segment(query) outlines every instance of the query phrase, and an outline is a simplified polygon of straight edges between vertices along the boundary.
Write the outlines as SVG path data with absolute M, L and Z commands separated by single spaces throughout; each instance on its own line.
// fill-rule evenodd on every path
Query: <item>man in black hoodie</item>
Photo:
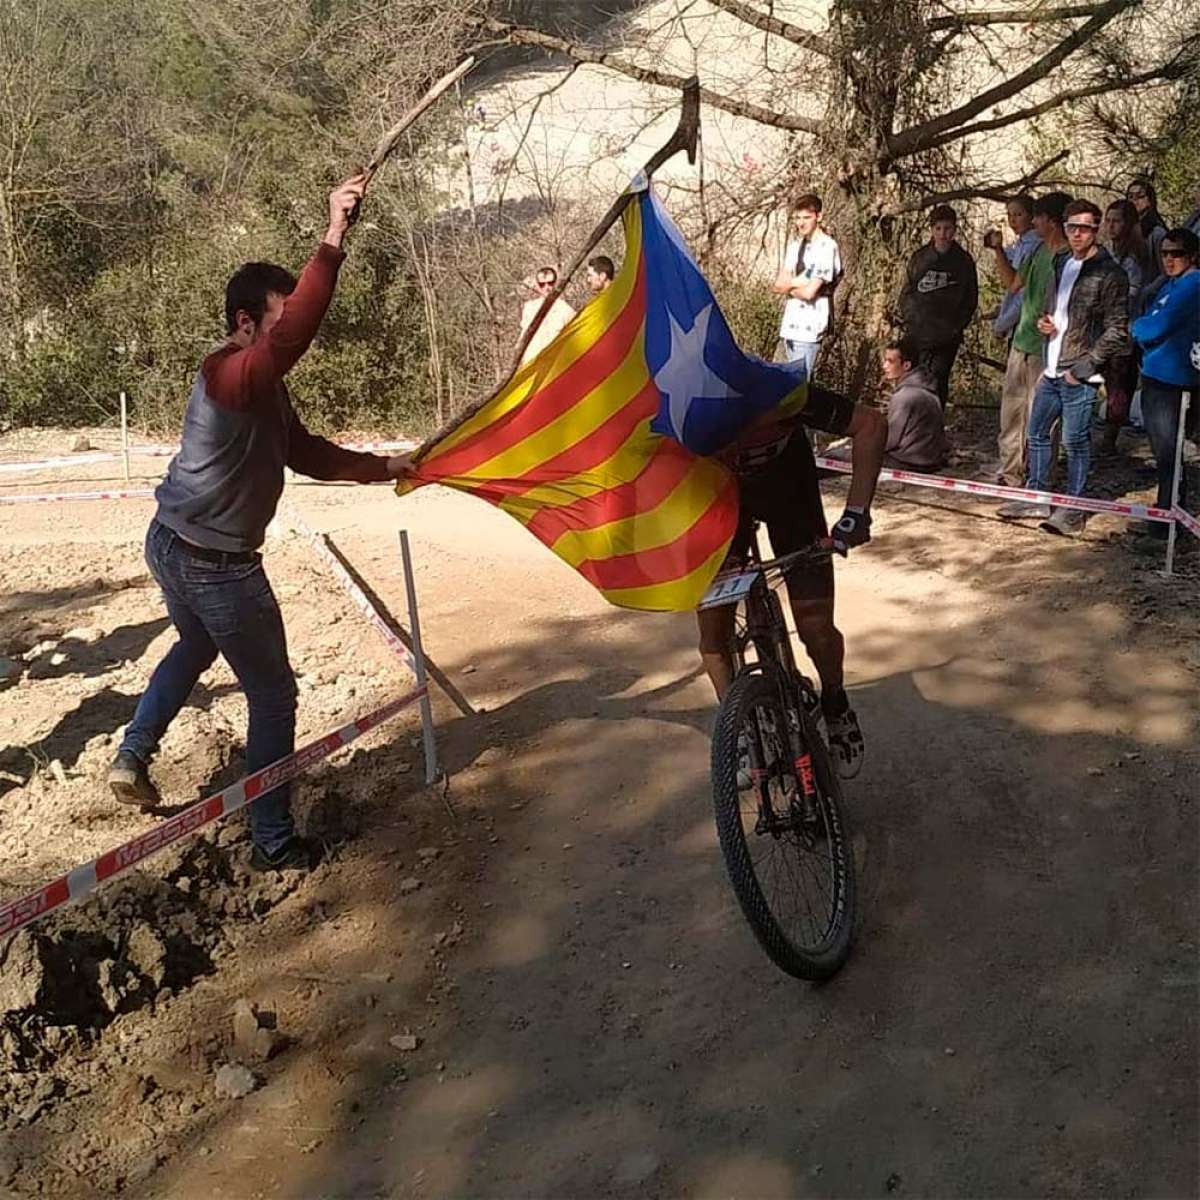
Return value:
M 949 205 L 937 205 L 930 213 L 931 240 L 914 254 L 908 264 L 905 284 L 900 297 L 900 313 L 906 336 L 914 340 L 920 351 L 921 365 L 934 377 L 940 402 L 944 410 L 947 400 L 951 371 L 966 328 L 974 316 L 978 302 L 978 284 L 975 260 L 956 240 L 957 214 Z

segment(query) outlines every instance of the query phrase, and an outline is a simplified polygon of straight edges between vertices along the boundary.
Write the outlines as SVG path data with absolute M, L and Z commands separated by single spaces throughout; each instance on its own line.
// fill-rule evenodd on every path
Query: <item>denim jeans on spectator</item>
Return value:
M 944 412 L 948 401 L 950 380 L 955 360 L 961 346 L 961 339 L 952 342 L 926 346 L 921 349 L 919 365 L 926 369 L 934 379 L 940 404 Z
M 1149 438 L 1157 466 L 1158 484 L 1156 505 L 1169 509 L 1172 505 L 1181 394 L 1185 389 L 1143 376 L 1141 385 L 1142 395 L 1142 419 Z M 1180 477 L 1179 502 L 1181 507 L 1186 507 L 1186 483 L 1187 473 L 1185 469 Z M 1192 403 L 1197 403 L 1197 397 L 1193 394 Z
M 816 361 L 821 345 L 820 341 L 803 341 L 784 339 L 785 358 L 788 363 L 803 362 L 805 366 L 807 379 L 812 380 Z
M 249 703 L 249 726 L 246 748 L 246 769 L 251 772 L 293 752 L 297 687 L 288 660 L 282 616 L 258 555 L 248 562 L 213 562 L 197 557 L 188 543 L 156 521 L 152 521 L 146 539 L 146 561 L 161 590 L 179 639 L 157 667 L 127 729 L 121 747 L 147 763 L 156 751 L 159 741 L 204 672 L 221 653 L 236 675 Z M 286 783 L 254 801 L 249 810 L 253 842 L 269 855 L 279 849 L 294 832 L 290 808 L 290 790 Z
M 1062 442 L 1067 452 L 1067 495 L 1078 496 L 1084 495 L 1090 467 L 1090 428 L 1098 391 L 1091 383 L 1069 384 L 1065 377 L 1042 376 L 1034 392 L 1028 435 L 1029 476 L 1026 486 L 1032 490 L 1047 491 L 1053 456 L 1051 431 L 1055 421 L 1061 418 Z

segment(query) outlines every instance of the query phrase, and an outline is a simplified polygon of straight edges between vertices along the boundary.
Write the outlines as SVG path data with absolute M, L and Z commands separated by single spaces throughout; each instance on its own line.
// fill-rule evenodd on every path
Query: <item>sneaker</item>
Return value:
M 154 808 L 160 806 L 162 802 L 160 794 L 149 776 L 146 764 L 130 751 L 120 750 L 108 769 L 107 780 L 116 800 L 121 803 L 146 808 Z
M 997 510 L 997 515 L 1005 520 L 1020 519 L 1029 519 L 1044 520 L 1050 518 L 1052 510 L 1050 506 L 1046 504 L 1020 501 L 1003 504 Z
M 1082 532 L 1086 524 L 1087 516 L 1083 511 L 1061 507 L 1054 509 L 1047 519 L 1039 523 L 1039 527 L 1042 531 L 1059 536 L 1076 536 Z
M 316 867 L 323 857 L 323 846 L 314 840 L 293 834 L 279 849 L 269 854 L 256 844 L 253 849 L 250 861 L 250 869 L 259 872 L 290 870 L 309 871 Z
M 839 716 L 824 716 L 828 746 L 834 759 L 836 769 L 841 779 L 852 779 L 859 773 L 865 753 L 865 743 L 857 717 L 853 709 L 848 706 Z

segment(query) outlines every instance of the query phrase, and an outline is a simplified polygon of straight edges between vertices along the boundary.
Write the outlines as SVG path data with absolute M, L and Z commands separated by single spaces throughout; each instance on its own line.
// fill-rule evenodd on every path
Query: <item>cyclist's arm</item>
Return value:
M 868 510 L 873 498 L 886 447 L 888 430 L 886 418 L 878 410 L 854 403 L 847 397 L 810 384 L 807 403 L 799 416 L 800 421 L 807 426 L 851 438 L 851 460 L 852 471 L 846 507 Z
M 888 430 L 887 420 L 879 410 L 856 404 L 851 421 L 846 431 L 851 439 L 851 459 L 852 473 L 846 501 L 847 508 L 860 508 L 869 510 L 875 491 L 887 444 Z

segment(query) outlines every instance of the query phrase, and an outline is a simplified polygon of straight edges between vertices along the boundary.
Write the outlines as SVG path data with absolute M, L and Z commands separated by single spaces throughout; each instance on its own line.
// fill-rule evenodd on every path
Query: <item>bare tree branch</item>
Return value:
M 1094 16 L 1104 7 L 1100 4 L 1079 4 L 1047 8 L 1019 9 L 1006 9 L 956 14 L 933 18 L 927 22 L 926 28 L 936 31 L 972 26 L 1010 24 L 1027 25 Z
M 925 150 L 936 144 L 939 137 L 1044 78 L 1074 52 L 1089 41 L 1116 17 L 1140 4 L 1142 0 L 1106 0 L 1091 18 L 1022 71 L 976 96 L 970 101 L 921 124 L 899 132 L 889 139 L 888 154 L 892 160 Z
M 764 32 L 777 36 L 829 59 L 835 60 L 840 56 L 837 47 L 826 38 L 768 14 L 741 0 L 708 0 L 713 6 Z
M 480 26 L 489 33 L 515 44 L 534 46 L 552 52 L 563 54 L 579 63 L 602 66 L 643 83 L 675 90 L 682 90 L 687 82 L 685 77 L 647 69 L 605 51 L 540 31 L 487 19 Z M 782 113 L 750 102 L 737 100 L 701 87 L 700 100 L 711 107 L 770 126 L 792 131 L 819 134 L 822 130 L 821 122 L 810 118 Z
M 983 198 L 1004 201 L 1038 183 L 1045 185 L 1048 181 L 1042 178 L 1045 173 L 1068 157 L 1070 150 L 1064 149 L 1044 163 L 1017 179 L 1002 183 L 970 185 L 951 190 L 923 195 L 920 199 L 904 204 L 892 206 L 887 209 L 886 215 L 894 216 L 921 211 L 936 204 L 966 199 Z
M 1184 77 L 1192 67 L 1181 57 L 1138 75 L 1107 79 L 1059 92 L 1046 100 L 1001 116 L 961 126 L 926 143 L 921 149 L 933 149 L 966 137 L 1006 127 L 1051 111 L 1071 101 L 1154 83 L 1168 82 Z

